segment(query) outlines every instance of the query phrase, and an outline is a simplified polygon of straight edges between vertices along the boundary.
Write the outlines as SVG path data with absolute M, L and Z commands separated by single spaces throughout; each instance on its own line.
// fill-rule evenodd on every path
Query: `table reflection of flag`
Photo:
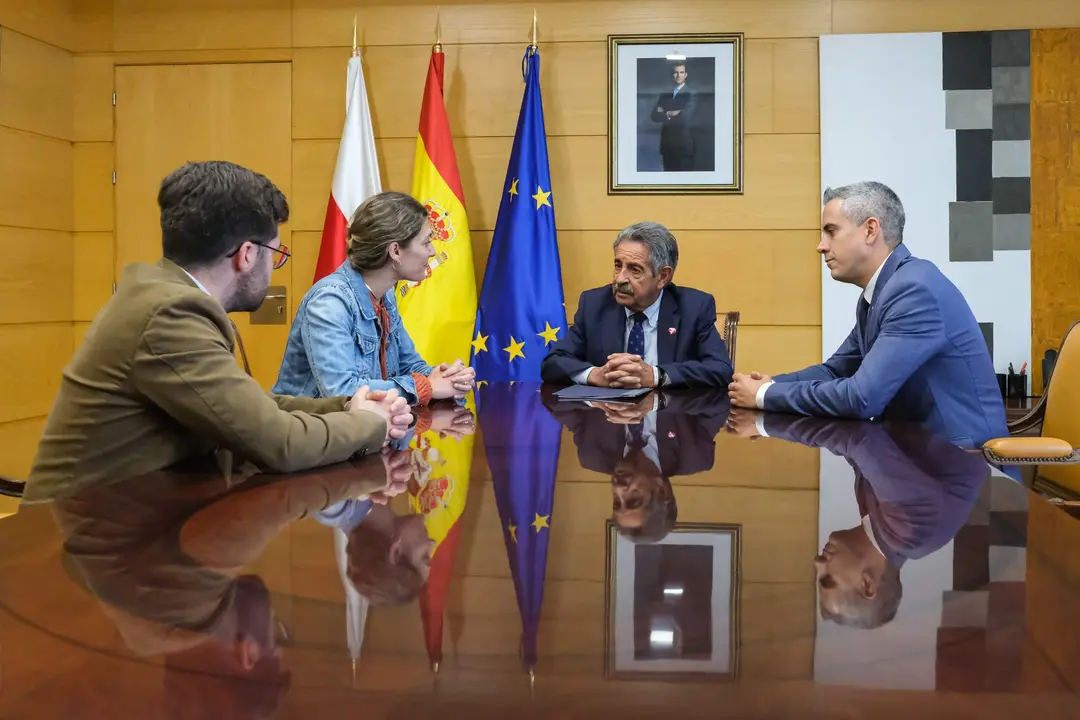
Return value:
M 409 503 L 412 511 L 423 515 L 428 534 L 435 543 L 431 563 L 429 579 L 420 596 L 420 608 L 426 647 L 433 672 L 438 672 L 442 657 L 442 647 L 445 603 L 452 577 L 454 556 L 460 534 L 461 520 L 467 498 L 474 439 L 470 434 L 460 440 L 439 437 L 437 432 L 429 430 L 413 440 L 410 449 L 416 473 L 409 486 Z
M 479 418 L 480 425 L 522 623 L 520 651 L 525 668 L 531 672 L 537 661 L 537 638 L 546 570 L 547 551 L 552 524 L 553 500 L 562 426 L 543 407 L 538 385 L 534 383 L 496 383 L 482 388 Z
M 347 553 L 348 538 L 345 532 L 335 527 L 334 532 L 335 553 L 338 567 L 346 598 L 347 640 L 348 649 L 352 663 L 353 681 L 355 682 L 356 665 L 359 659 L 363 642 L 369 604 L 368 600 L 359 594 L 348 578 L 347 573 L 348 564 Z

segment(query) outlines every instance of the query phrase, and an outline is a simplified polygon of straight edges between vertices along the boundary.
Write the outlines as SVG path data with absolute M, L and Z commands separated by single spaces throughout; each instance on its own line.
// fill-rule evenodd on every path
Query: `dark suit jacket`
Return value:
M 717 390 L 693 394 L 686 392 L 660 393 L 659 406 L 656 412 L 656 429 L 655 440 L 663 478 L 709 471 L 714 466 L 715 438 L 726 422 L 729 406 L 726 392 Z M 555 418 L 572 433 L 580 464 L 587 469 L 607 474 L 613 472 L 616 464 L 623 458 L 626 445 L 626 426 L 609 422 L 602 410 L 577 402 L 559 401 L 547 391 L 543 397 L 545 405 Z
M 716 306 L 712 295 L 690 288 L 677 286 L 672 283 L 665 288 L 658 316 L 657 350 L 658 364 L 666 373 L 672 387 L 726 387 L 731 382 L 733 371 L 726 347 L 716 327 Z M 602 367 L 610 354 L 625 352 L 626 312 L 616 301 L 610 285 L 582 292 L 573 325 L 552 347 L 540 366 L 543 382 L 571 384 L 573 376 L 592 366 Z
M 1004 406 L 985 339 L 972 312 L 959 290 L 930 262 L 913 257 L 902 244 L 891 253 L 879 275 L 865 327 L 859 322 L 836 353 L 825 363 L 794 373 L 774 376 L 776 383 L 765 394 L 765 410 L 821 416 L 907 421 L 923 424 L 927 429 L 965 447 L 979 447 L 991 438 L 1008 436 Z
M 970 516 L 983 484 L 990 476 L 990 467 L 980 454 L 968 452 L 915 426 L 809 418 L 769 413 L 764 418 L 766 432 L 771 436 L 827 450 L 846 459 L 856 473 L 855 491 L 861 514 L 869 516 L 876 540 L 887 560 L 898 569 L 908 560 L 925 557 L 953 539 Z
M 346 398 L 309 399 L 269 394 L 235 362 L 232 324 L 220 303 L 201 290 L 181 268 L 165 259 L 155 265 L 135 264 L 126 267 L 116 292 L 93 322 L 81 347 L 63 372 L 59 393 L 49 416 L 26 487 L 24 503 L 32 503 L 86 485 L 150 473 L 219 448 L 231 450 L 270 471 L 291 472 L 345 460 L 357 452 L 378 450 L 385 437 L 385 421 L 372 413 L 343 413 Z
M 698 104 L 696 94 L 685 85 L 678 94 L 673 96 L 671 92 L 660 94 L 651 114 L 652 121 L 661 123 L 660 152 L 662 156 L 692 156 L 695 151 L 695 143 L 693 131 L 696 111 Z M 666 111 L 680 111 L 680 114 L 672 118 L 666 117 Z

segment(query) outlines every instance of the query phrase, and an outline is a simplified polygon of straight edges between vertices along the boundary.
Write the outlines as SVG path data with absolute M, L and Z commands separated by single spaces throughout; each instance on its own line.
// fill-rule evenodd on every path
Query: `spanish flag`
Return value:
M 399 310 L 406 328 L 421 356 L 430 364 L 451 363 L 458 359 L 468 363 L 477 309 L 477 293 L 470 234 L 461 182 L 443 97 L 444 55 L 438 42 L 433 48 L 424 90 L 415 157 L 412 195 L 427 208 L 433 228 L 432 240 L 437 255 L 429 261 L 427 277 L 419 282 L 401 282 L 397 289 Z
M 411 459 L 415 472 L 408 488 L 409 502 L 413 513 L 422 515 L 429 535 L 435 544 L 432 556 L 429 579 L 420 596 L 420 609 L 426 648 L 433 673 L 437 673 L 441 662 L 445 604 L 452 579 L 455 553 L 461 530 L 461 520 L 468 494 L 474 438 L 471 434 L 459 440 L 451 437 L 439 437 L 437 430 L 429 430 L 413 440 L 410 447 Z

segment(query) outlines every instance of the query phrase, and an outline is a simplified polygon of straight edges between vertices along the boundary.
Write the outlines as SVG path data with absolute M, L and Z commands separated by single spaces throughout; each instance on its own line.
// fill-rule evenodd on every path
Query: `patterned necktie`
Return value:
M 627 343 L 627 353 L 644 358 L 645 354 L 644 329 L 643 324 L 646 319 L 645 313 L 639 312 L 632 314 L 631 319 L 635 322 L 630 331 Z
M 630 447 L 640 449 L 646 447 L 647 443 L 643 440 L 643 423 L 638 422 L 627 426 L 630 436 L 629 442 Z

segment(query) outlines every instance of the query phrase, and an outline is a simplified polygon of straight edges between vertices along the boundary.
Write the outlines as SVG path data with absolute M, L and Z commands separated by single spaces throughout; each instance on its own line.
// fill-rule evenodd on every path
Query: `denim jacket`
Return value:
M 412 373 L 427 375 L 433 370 L 418 353 L 403 324 L 397 309 L 393 288 L 382 297 L 391 322 L 386 358 L 388 379 L 383 381 L 379 358 L 379 331 L 369 291 L 361 275 L 345 262 L 336 271 L 317 282 L 301 301 L 290 332 L 277 382 L 271 390 L 276 393 L 295 396 L 324 397 L 352 396 L 359 387 L 366 385 L 372 390 L 397 389 L 412 406 L 419 402 Z

